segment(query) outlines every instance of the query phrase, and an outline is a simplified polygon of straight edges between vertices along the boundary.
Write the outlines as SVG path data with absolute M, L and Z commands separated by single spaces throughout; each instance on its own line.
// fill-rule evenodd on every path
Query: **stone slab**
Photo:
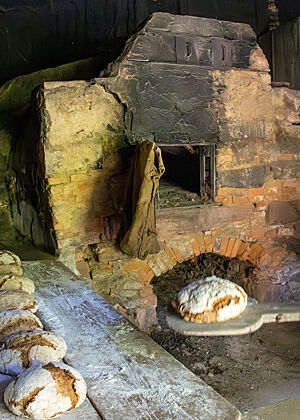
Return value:
M 255 299 L 248 298 L 248 303 L 246 309 L 238 317 L 224 322 L 204 324 L 189 322 L 182 319 L 178 313 L 170 306 L 167 312 L 167 321 L 170 328 L 184 335 L 199 336 L 216 336 L 239 335 L 251 333 L 259 329 L 264 323 L 300 321 L 300 303 L 278 303 L 258 304 Z
M 231 420 L 240 419 L 240 412 L 204 382 L 171 356 L 149 337 L 141 332 L 120 314 L 109 304 L 62 264 L 56 261 L 24 262 L 24 273 L 36 283 L 36 297 L 40 307 L 37 314 L 42 320 L 46 328 L 62 336 L 67 342 L 68 350 L 65 361 L 80 371 L 86 380 L 88 388 L 88 397 L 106 420 L 146 420 L 162 419 L 167 420 L 218 419 Z
M 293 201 L 275 201 L 271 202 L 268 206 L 267 213 L 266 215 L 268 223 L 272 225 L 290 223 L 296 222 L 300 220 L 300 200 Z M 299 183 L 300 186 L 300 180 Z
M 282 420 L 286 419 L 291 420 L 300 420 L 300 397 L 295 397 L 289 399 L 274 403 L 270 405 L 252 410 L 247 412 L 242 415 L 242 420 Z
M 158 209 L 156 212 L 156 229 L 159 236 L 164 237 L 170 237 L 179 233 L 180 231 L 181 234 L 202 231 L 206 231 L 216 226 L 223 226 L 227 224 L 239 221 L 244 221 L 249 219 L 253 211 L 253 206 L 251 205 L 236 206 L 232 207 L 213 206 L 190 207 L 165 209 Z

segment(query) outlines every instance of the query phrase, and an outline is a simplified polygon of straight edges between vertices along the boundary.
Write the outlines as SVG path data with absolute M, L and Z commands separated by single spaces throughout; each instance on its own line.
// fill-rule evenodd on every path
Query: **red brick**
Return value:
M 248 191 L 248 195 L 251 196 L 257 196 L 264 195 L 266 194 L 266 190 L 262 188 L 250 188 Z
M 198 244 L 196 240 L 193 240 L 190 242 L 193 249 L 193 251 L 196 257 L 197 256 L 200 254 L 200 249 Z
M 248 204 L 249 204 L 249 199 L 248 197 L 240 196 L 234 196 L 233 199 L 233 204 L 239 205 Z
M 204 241 L 203 234 L 197 234 L 196 237 L 195 236 L 197 242 L 199 246 L 199 249 L 200 253 L 205 253 L 206 251 L 206 246 Z
M 167 256 L 172 266 L 176 265 L 177 261 L 177 260 L 171 248 L 167 247 L 164 249 Z
M 227 188 L 226 187 L 218 189 L 218 196 L 222 196 L 223 197 L 231 195 L 231 196 L 234 195 L 235 191 L 235 189 L 231 188 Z
M 177 261 L 180 262 L 182 262 L 183 261 L 181 257 L 180 253 L 177 247 L 173 246 L 171 248 Z
M 235 258 L 238 252 L 240 246 L 242 242 L 242 241 L 238 239 L 236 239 L 232 248 L 230 256 L 231 258 Z
M 237 257 L 240 257 L 243 253 L 247 245 L 247 243 L 243 241 L 241 241 L 237 254 Z
M 152 270 L 147 263 L 146 263 L 142 261 L 140 264 L 140 268 L 147 274 L 152 271 Z
M 279 156 L 279 160 L 292 160 L 294 159 L 294 155 L 292 154 L 282 154 L 280 155 Z
M 225 253 L 225 256 L 230 257 L 232 252 L 233 247 L 235 242 L 235 239 L 230 239 L 227 246 Z
M 205 251 L 208 253 L 212 252 L 213 248 L 213 243 L 211 235 L 205 235 L 204 238 L 205 247 Z
M 246 243 L 246 247 L 244 249 L 243 253 L 241 253 L 239 257 L 241 260 L 245 261 L 249 259 L 249 255 L 251 251 L 251 245 L 250 243 Z
M 229 238 L 223 238 L 220 250 L 219 254 L 220 253 L 221 255 L 225 255 L 227 247 L 229 242 Z

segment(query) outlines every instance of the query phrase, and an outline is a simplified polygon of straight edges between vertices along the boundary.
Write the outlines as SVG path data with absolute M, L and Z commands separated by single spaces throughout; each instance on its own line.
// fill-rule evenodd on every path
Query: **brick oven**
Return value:
M 41 87 L 38 97 L 39 130 L 36 139 L 35 157 L 42 161 L 31 181 L 34 187 L 42 181 L 43 189 L 39 188 L 39 206 L 20 200 L 14 211 L 15 224 L 22 231 L 28 208 L 35 216 L 30 234 L 33 240 L 35 231 L 41 245 L 51 238 L 52 247 L 71 268 L 82 273 L 97 291 L 143 328 L 155 323 L 156 296 L 152 292 L 151 280 L 172 268 L 178 263 L 204 253 L 213 253 L 250 262 L 257 267 L 257 281 L 252 290 L 253 295 L 261 300 L 276 299 L 283 281 L 296 273 L 295 241 L 299 238 L 299 186 L 300 92 L 283 87 L 272 88 L 267 60 L 257 43 L 255 34 L 249 25 L 188 16 L 176 16 L 165 13 L 155 13 L 139 32 L 130 39 L 120 57 L 93 81 L 47 82 Z M 123 188 L 129 160 L 136 145 L 145 140 L 151 140 L 161 147 L 166 170 L 156 197 L 156 228 L 163 250 L 142 260 L 122 255 L 117 246 L 122 226 L 122 215 L 116 204 L 115 187 Z

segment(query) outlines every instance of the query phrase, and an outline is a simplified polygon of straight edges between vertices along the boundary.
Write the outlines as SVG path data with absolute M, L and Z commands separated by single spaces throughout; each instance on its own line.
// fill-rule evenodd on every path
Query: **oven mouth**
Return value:
M 215 144 L 171 145 L 163 145 L 159 144 L 162 154 L 163 161 L 165 166 L 165 172 L 161 179 L 156 193 L 155 202 L 156 209 L 193 207 L 211 204 L 215 204 L 216 188 L 216 181 Z

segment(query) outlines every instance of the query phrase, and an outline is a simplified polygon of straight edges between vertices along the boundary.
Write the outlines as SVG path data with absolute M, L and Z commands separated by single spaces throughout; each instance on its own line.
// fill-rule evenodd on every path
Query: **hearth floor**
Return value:
M 157 190 L 155 203 L 157 209 L 169 208 L 178 207 L 190 207 L 207 204 L 207 202 L 203 199 L 196 193 L 187 190 L 178 185 L 174 185 L 165 178 L 162 178 L 159 184 L 158 190 Z
M 157 310 L 161 330 L 154 331 L 151 337 L 162 346 L 171 354 L 234 405 L 242 412 L 265 406 L 300 395 L 300 322 L 292 322 L 279 324 L 273 323 L 264 325 L 254 333 L 235 336 L 217 336 L 211 337 L 185 336 L 168 329 L 166 322 L 166 304 L 159 304 Z M 276 418 L 265 416 L 263 420 L 272 420 L 299 419 L 296 417 L 290 417 Z M 261 420 L 260 416 L 252 419 Z

